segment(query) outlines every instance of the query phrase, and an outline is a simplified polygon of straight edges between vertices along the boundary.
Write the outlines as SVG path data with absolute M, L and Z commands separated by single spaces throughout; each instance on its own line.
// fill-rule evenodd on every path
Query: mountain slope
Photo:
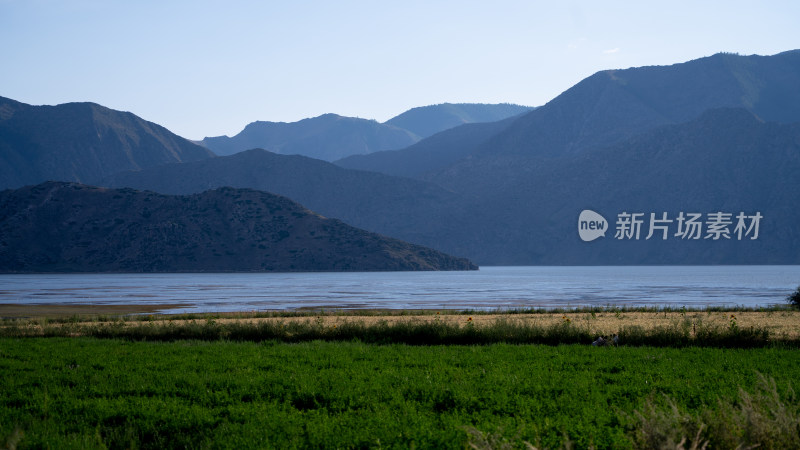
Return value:
M 173 162 L 193 161 L 212 157 L 213 153 L 174 134 L 160 126 L 142 119 L 130 113 L 112 110 L 92 103 L 72 103 L 53 106 L 33 106 L 0 97 L 0 188 L 17 187 L 49 180 L 92 182 L 112 173 L 143 168 Z
M 538 164 L 538 158 L 554 158 L 575 155 L 614 144 L 659 126 L 685 122 L 693 119 L 709 109 L 724 107 L 743 107 L 765 120 L 785 123 L 800 121 L 800 49 L 771 56 L 721 54 L 671 66 L 646 67 L 599 72 L 582 81 L 543 106 L 527 114 L 485 142 L 467 158 L 426 178 L 456 191 L 473 192 L 502 189 L 524 180 L 532 166 Z
M 119 173 L 100 182 L 103 186 L 145 189 L 168 194 L 180 194 L 195 193 L 223 186 L 257 189 L 286 196 L 327 217 L 334 217 L 355 226 L 415 243 L 425 242 L 436 249 L 446 237 L 429 235 L 430 223 L 437 223 L 437 227 L 462 226 L 450 219 L 459 204 L 458 196 L 430 183 L 369 172 L 343 169 L 330 163 L 297 155 L 279 155 L 259 149 L 210 160 L 181 164 L 171 164 L 136 172 Z
M 485 141 L 506 128 L 517 119 L 517 115 L 500 121 L 484 123 L 470 123 L 440 132 L 404 149 L 376 152 L 365 155 L 355 155 L 333 162 L 338 166 L 352 169 L 373 171 L 395 176 L 414 177 L 420 177 L 429 172 L 435 172 L 443 169 L 470 155 Z
M 110 184 L 192 192 L 230 183 L 279 191 L 327 209 L 325 215 L 359 221 L 362 227 L 433 247 L 451 254 L 465 255 L 482 265 L 575 264 L 800 264 L 800 215 L 796 207 L 800 185 L 795 174 L 800 172 L 800 125 L 764 122 L 745 109 L 715 109 L 690 122 L 659 127 L 608 147 L 564 158 L 543 158 L 528 168 L 527 177 L 496 191 L 476 196 L 454 194 L 424 183 L 364 172 L 341 169 L 324 162 L 296 156 L 290 157 L 259 151 L 185 164 L 176 164 L 115 176 Z M 758 240 L 688 241 L 673 237 L 665 241 L 645 240 L 646 227 L 639 241 L 613 240 L 616 215 L 624 211 L 660 214 L 666 212 L 674 220 L 679 212 L 749 214 L 762 213 L 761 235 Z M 577 216 L 585 208 L 602 213 L 612 229 L 604 238 L 586 244 L 577 237 Z
M 474 123 L 494 122 L 525 113 L 534 108 L 512 104 L 473 104 L 465 103 L 457 104 L 445 103 L 413 108 L 385 122 L 385 124 L 391 125 L 408 130 L 422 138 L 428 137 L 445 130 L 465 124 Z
M 466 123 L 491 122 L 500 120 L 526 112 L 533 108 L 508 104 L 442 104 L 415 108 L 397 116 L 382 124 L 375 121 L 329 114 L 289 123 L 257 121 L 247 125 L 243 131 L 232 137 L 224 136 L 204 138 L 200 143 L 220 155 L 228 155 L 255 148 L 261 148 L 284 155 L 302 155 L 327 161 L 334 161 L 354 155 L 364 155 L 382 151 L 401 149 L 418 142 L 422 138 Z
M 224 188 L 189 196 L 169 196 L 126 189 L 121 190 L 105 189 L 70 183 L 49 182 L 35 186 L 0 192 L 0 272 L 56 272 L 276 271 L 453 270 L 476 269 L 467 260 L 454 258 L 439 252 L 354 228 L 334 219 L 325 219 L 286 198 L 258 191 Z
M 674 65 L 601 71 L 583 80 L 548 103 L 513 120 L 498 123 L 507 126 L 464 126 L 451 129 L 420 142 L 406 149 L 351 157 L 335 162 L 343 167 L 414 177 L 432 181 L 455 191 L 478 195 L 524 181 L 532 165 L 538 164 L 538 158 L 556 158 L 587 152 L 625 140 L 658 126 L 686 122 L 713 108 L 742 106 L 765 120 L 787 123 L 800 120 L 800 50 L 770 56 L 722 54 Z
M 471 244 L 461 252 L 484 264 L 800 264 L 800 213 L 796 208 L 800 183 L 795 175 L 800 172 L 800 124 L 782 124 L 762 121 L 744 108 L 711 110 L 691 122 L 660 127 L 609 147 L 569 158 L 543 160 L 530 168 L 527 179 L 508 186 L 505 192 L 487 195 L 465 208 L 476 215 L 463 231 L 467 236 L 480 228 L 485 238 Z M 731 232 L 736 224 L 735 216 L 740 213 L 764 215 L 758 240 L 705 239 L 705 229 L 700 240 L 686 240 L 673 236 L 677 231 L 677 217 L 680 212 L 701 213 L 704 225 L 710 213 L 723 212 L 732 214 Z M 592 242 L 580 241 L 577 231 L 578 214 L 585 209 L 597 211 L 608 220 L 609 230 L 605 237 Z M 618 213 L 645 213 L 641 240 L 614 239 Z M 651 212 L 660 217 L 665 211 L 672 220 L 669 239 L 646 239 Z
M 354 154 L 364 154 L 376 151 L 402 148 L 416 142 L 419 138 L 409 131 L 370 120 L 339 116 L 332 113 L 291 123 L 275 122 L 254 122 L 246 126 L 244 130 L 235 136 L 206 137 L 201 143 L 219 155 L 228 155 L 254 148 L 263 148 L 276 153 L 285 154 L 297 154 L 328 161 L 332 161 Z
M 414 156 L 382 163 L 419 178 L 415 180 L 345 169 L 320 161 L 256 151 L 180 165 L 174 164 L 108 178 L 110 185 L 194 193 L 226 184 L 276 192 L 288 196 L 325 215 L 342 219 L 353 225 L 470 258 L 481 264 L 797 264 L 800 246 L 796 225 L 800 220 L 797 208 L 800 136 L 800 52 L 794 51 L 767 57 L 723 54 L 666 67 L 650 67 L 600 72 L 588 78 L 544 106 L 512 120 L 505 126 L 491 131 L 492 124 L 464 126 L 431 137 L 416 154 L 408 149 L 391 154 Z M 707 214 L 717 212 L 763 214 L 762 235 L 756 240 L 615 240 L 610 236 L 588 243 L 579 240 L 576 225 L 579 212 L 589 208 L 606 216 L 612 229 L 620 212 L 663 213 L 674 219 L 679 212 Z M 438 151 L 447 158 L 423 160 Z

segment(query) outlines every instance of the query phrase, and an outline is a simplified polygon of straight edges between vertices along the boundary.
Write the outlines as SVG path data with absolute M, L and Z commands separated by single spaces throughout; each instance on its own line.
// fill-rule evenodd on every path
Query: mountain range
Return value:
M 467 123 L 496 121 L 527 112 L 533 108 L 508 104 L 452 104 L 446 103 L 411 109 L 383 123 L 371 120 L 327 114 L 290 123 L 258 121 L 249 124 L 235 136 L 206 137 L 198 143 L 212 150 L 215 154 L 224 156 L 255 148 L 262 148 L 275 153 L 290 155 L 302 155 L 331 162 L 353 155 L 362 155 L 384 150 L 391 150 L 404 148 L 432 134 Z
M 223 188 L 187 196 L 171 196 L 128 189 L 108 189 L 63 182 L 49 182 L 38 185 L 0 192 L 0 272 L 106 272 L 353 271 L 396 270 L 462 270 L 477 269 L 469 261 L 351 227 L 338 220 L 321 217 L 286 198 L 255 190 Z
M 763 120 L 788 123 L 800 120 L 800 51 L 796 50 L 771 56 L 720 54 L 675 65 L 601 71 L 583 80 L 543 106 L 521 117 L 506 129 L 486 140 L 467 157 L 426 178 L 452 189 L 465 192 L 496 191 L 527 181 L 529 168 L 540 164 L 540 159 L 575 157 L 623 141 L 659 126 L 682 123 L 695 119 L 709 109 L 728 107 L 746 108 Z
M 481 264 L 690 264 L 800 263 L 800 239 L 791 231 L 798 218 L 793 211 L 797 189 L 787 189 L 786 171 L 795 170 L 798 137 L 793 122 L 800 122 L 800 52 L 794 51 L 768 57 L 721 54 L 677 65 L 598 72 L 545 105 L 519 117 L 487 124 L 469 124 L 443 131 L 405 149 L 342 159 L 336 164 L 414 178 L 427 184 L 407 185 L 405 196 L 396 203 L 393 196 L 379 196 L 381 207 L 357 207 L 361 198 L 337 193 L 337 178 L 320 178 L 307 166 L 296 169 L 297 179 L 288 178 L 280 189 L 291 197 L 364 228 L 467 257 Z M 605 214 L 613 228 L 616 214 L 632 208 L 675 216 L 681 208 L 705 214 L 728 207 L 730 213 L 762 211 L 765 233 L 755 242 L 678 242 L 674 239 L 659 243 L 652 241 L 618 242 L 609 237 L 588 244 L 579 240 L 576 227 L 579 211 L 592 208 Z M 166 190 L 173 179 L 185 180 L 190 174 L 143 171 L 115 184 Z M 205 181 L 207 187 L 259 176 L 252 174 Z M 329 190 L 331 198 L 316 200 L 307 193 Z M 413 209 L 398 207 L 399 214 L 392 214 L 394 204 L 413 204 L 414 197 L 419 200 Z M 440 188 L 436 196 L 416 192 L 423 186 Z M 375 185 L 364 180 L 357 182 L 367 193 L 376 190 Z M 275 185 L 263 180 L 256 188 L 279 189 Z M 148 176 L 161 185 L 140 184 Z M 265 172 L 264 180 L 274 177 L 274 173 Z M 202 172 L 214 178 L 213 169 Z
M 165 128 L 126 112 L 117 111 L 92 103 L 71 103 L 54 106 L 34 106 L 0 97 L 0 188 L 14 188 L 49 180 L 55 180 L 91 183 L 113 173 L 128 170 L 136 170 L 172 162 L 194 161 L 215 156 L 210 151 L 170 132 Z
M 205 138 L 199 143 L 220 155 L 230 155 L 242 151 L 255 148 L 265 148 L 277 153 L 290 155 L 298 154 L 324 160 L 340 159 L 352 154 L 361 154 L 381 150 L 403 148 L 420 139 L 410 131 L 379 123 L 373 120 L 340 116 L 335 114 L 326 114 L 320 116 L 289 123 L 259 121 L 248 124 L 243 131 L 232 137 L 222 136 Z
M 342 168 L 306 157 L 277 155 L 258 149 L 227 157 L 119 174 L 103 181 L 108 186 L 128 186 L 170 193 L 191 193 L 229 184 L 282 193 L 329 215 L 364 228 L 474 259 L 482 264 L 714 264 L 735 263 L 784 264 L 800 262 L 797 247 L 786 243 L 800 242 L 795 206 L 800 185 L 793 173 L 800 173 L 800 123 L 788 124 L 765 122 L 744 108 L 720 108 L 707 111 L 695 120 L 680 124 L 662 126 L 619 143 L 579 156 L 544 159 L 537 166 L 529 167 L 527 181 L 513 184 L 517 192 L 493 196 L 453 192 L 430 182 Z M 645 240 L 647 228 L 639 241 L 613 239 L 616 215 L 626 211 L 660 215 L 665 212 L 674 220 L 680 212 L 762 214 L 761 235 L 757 240 L 691 241 L 672 238 L 663 241 Z M 610 231 L 604 239 L 588 243 L 580 241 L 577 232 L 578 213 L 586 208 L 599 212 L 609 221 Z
M 537 109 L 495 122 L 469 123 L 443 130 L 402 149 L 352 156 L 331 162 L 255 149 L 227 156 L 138 169 L 107 175 L 100 184 L 118 187 L 127 186 L 174 194 L 189 194 L 229 185 L 283 194 L 325 216 L 338 218 L 358 227 L 470 259 L 483 265 L 568 264 L 800 264 L 800 248 L 797 174 L 800 168 L 800 50 L 770 56 L 719 54 L 679 64 L 597 72 Z M 582 210 L 593 210 L 607 219 L 605 236 L 588 243 L 579 239 L 578 217 Z M 630 213 L 642 215 L 644 229 L 640 239 L 615 237 L 620 220 Z M 681 214 L 700 214 L 704 234 L 696 240 L 678 236 Z M 760 235 L 739 240 L 734 231 L 738 215 L 760 218 Z M 727 234 L 718 239 L 706 234 L 715 214 L 728 214 Z M 647 238 L 650 214 L 661 219 L 665 239 Z
M 523 176 L 532 158 L 563 158 L 611 145 L 661 125 L 682 123 L 696 118 L 709 109 L 725 107 L 740 107 L 749 110 L 763 120 L 787 123 L 800 120 L 800 91 L 796 87 L 800 82 L 800 49 L 771 56 L 746 56 L 722 53 L 680 64 L 601 71 L 583 80 L 546 104 L 500 127 L 483 131 L 459 127 L 434 137 L 442 141 L 430 146 L 436 152 L 458 154 L 444 164 L 418 165 L 408 173 L 460 191 L 495 190 L 498 179 Z M 395 174 L 400 160 L 410 164 L 423 159 L 421 153 L 412 146 L 395 152 L 383 152 L 337 161 L 341 166 Z

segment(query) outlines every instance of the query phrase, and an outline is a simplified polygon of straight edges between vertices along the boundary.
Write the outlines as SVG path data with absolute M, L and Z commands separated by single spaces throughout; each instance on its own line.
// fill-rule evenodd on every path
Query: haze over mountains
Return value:
M 800 51 L 791 51 L 772 56 L 720 54 L 676 65 L 603 71 L 590 76 L 542 107 L 522 117 L 506 129 L 484 142 L 466 158 L 429 178 L 443 185 L 457 190 L 470 191 L 497 190 L 500 180 L 506 185 L 526 179 L 529 165 L 539 163 L 531 159 L 569 157 L 614 144 L 658 126 L 685 122 L 696 118 L 709 109 L 724 107 L 743 107 L 766 121 L 789 122 L 800 121 Z
M 206 137 L 200 143 L 220 155 L 229 155 L 253 148 L 265 148 L 277 153 L 292 155 L 299 154 L 323 160 L 334 160 L 353 154 L 362 154 L 380 150 L 402 148 L 416 142 L 419 138 L 409 131 L 361 118 L 344 117 L 334 114 L 327 114 L 291 123 L 275 122 L 254 122 L 246 126 L 244 130 L 235 136 Z
M 172 133 L 163 127 L 144 120 L 130 113 L 117 111 L 92 103 L 71 103 L 54 106 L 34 106 L 0 97 L 0 188 L 13 188 L 49 180 L 58 180 L 90 183 L 110 174 L 127 170 L 135 170 L 167 163 L 193 161 L 213 156 L 212 152 Z
M 583 80 L 551 101 L 504 127 L 474 136 L 471 145 L 459 128 L 442 135 L 436 148 L 445 152 L 461 149 L 460 159 L 424 178 L 458 190 L 474 191 L 497 188 L 496 178 L 516 177 L 518 172 L 526 172 L 529 158 L 558 158 L 580 153 L 610 145 L 661 125 L 681 123 L 697 117 L 708 109 L 724 107 L 741 107 L 751 111 L 765 121 L 791 122 L 800 120 L 800 53 L 796 50 L 771 56 L 719 54 L 685 63 L 672 65 L 601 71 Z M 342 166 L 395 174 L 398 160 L 416 161 L 419 157 L 411 147 L 397 152 L 389 159 L 384 152 L 338 161 Z M 429 168 L 421 166 L 412 171 L 417 174 L 427 173 Z
M 545 105 L 520 115 L 489 123 L 470 123 L 441 131 L 402 149 L 348 157 L 333 163 L 257 150 L 221 157 L 107 175 L 102 184 L 150 189 L 166 193 L 191 193 L 228 185 L 276 192 L 326 216 L 338 218 L 358 227 L 468 258 L 483 265 L 570 264 L 800 264 L 799 205 L 800 138 L 800 50 L 770 56 L 719 54 L 675 65 L 602 71 L 590 76 Z M 578 236 L 578 214 L 585 209 L 595 210 L 608 219 L 606 237 L 584 243 Z M 645 219 L 640 239 L 615 239 L 617 220 L 621 213 L 641 213 Z M 697 240 L 677 236 L 679 213 L 701 214 L 703 233 Z M 736 215 L 762 216 L 758 239 L 735 237 Z M 732 214 L 727 237 L 705 239 L 712 213 Z M 667 239 L 647 238 L 650 214 L 667 214 Z M 406 118 L 424 117 L 425 108 L 408 111 Z
M 459 196 L 432 183 L 370 172 L 343 169 L 327 162 L 297 155 L 279 155 L 259 149 L 255 149 L 215 159 L 184 164 L 170 164 L 149 170 L 121 173 L 104 179 L 100 184 L 110 187 L 129 187 L 169 194 L 190 194 L 224 186 L 243 187 L 271 192 L 291 198 L 312 210 L 328 217 L 336 217 L 351 225 L 406 240 L 434 243 L 442 239 L 425 223 L 435 223 L 437 227 L 455 226 L 464 226 L 451 220 L 454 209 L 462 203 Z
M 794 234 L 796 192 L 784 178 L 787 171 L 795 169 L 798 139 L 795 126 L 774 123 L 800 122 L 800 52 L 794 51 L 768 57 L 721 54 L 677 65 L 598 72 L 545 105 L 517 118 L 486 124 L 471 124 L 447 130 L 402 150 L 337 160 L 340 165 L 417 178 L 448 193 L 439 197 L 414 194 L 409 185 L 403 203 L 416 195 L 420 200 L 417 209 L 397 208 L 406 214 L 390 214 L 393 204 L 390 195 L 382 199 L 383 208 L 355 208 L 356 200 L 336 200 L 337 184 L 329 179 L 316 184 L 312 169 L 297 169 L 298 179 L 288 179 L 280 189 L 303 202 L 315 201 L 295 191 L 330 191 L 324 205 L 328 216 L 339 217 L 366 228 L 470 258 L 481 264 L 645 264 L 800 263 L 800 240 Z M 667 212 L 674 217 L 681 209 L 707 214 L 728 208 L 730 213 L 764 213 L 764 232 L 756 241 L 696 242 L 614 241 L 613 234 L 589 244 L 579 240 L 576 227 L 579 211 L 593 208 L 607 216 L 613 230 L 617 214 L 636 207 L 646 214 Z M 185 179 L 188 174 L 150 176 L 162 185 L 140 185 L 148 170 L 127 179 L 126 184 L 164 190 L 171 179 Z M 259 188 L 279 189 L 265 181 Z M 375 185 L 361 182 L 368 193 Z M 351 198 L 343 190 L 340 199 Z
M 333 217 L 339 217 L 357 226 L 459 254 L 485 264 L 660 264 L 789 263 L 798 261 L 797 247 L 786 243 L 799 242 L 797 201 L 800 183 L 792 174 L 800 172 L 800 124 L 765 123 L 743 108 L 721 108 L 708 111 L 697 119 L 683 124 L 664 126 L 584 156 L 544 159 L 529 168 L 527 181 L 514 184 L 517 194 L 481 196 L 448 191 L 432 183 L 338 168 L 328 163 L 298 156 L 277 155 L 257 149 L 228 157 L 120 174 L 105 181 L 110 186 L 129 186 L 171 193 L 197 192 L 229 184 L 278 192 Z M 675 239 L 679 212 L 706 214 L 720 212 L 764 215 L 758 240 L 705 240 Z M 648 222 L 644 223 L 640 241 L 613 239 L 617 214 L 627 211 L 660 216 L 667 211 L 672 227 L 668 240 L 646 240 Z M 586 244 L 577 237 L 577 216 L 584 208 L 603 213 L 611 228 L 604 239 Z
M 533 108 L 508 104 L 445 104 L 418 107 L 407 111 L 383 123 L 365 119 L 328 114 L 291 123 L 258 121 L 248 124 L 243 131 L 234 136 L 205 137 L 200 143 L 221 156 L 255 148 L 262 148 L 276 153 L 288 155 L 302 155 L 327 161 L 333 161 L 353 155 L 369 154 L 378 151 L 404 148 L 430 135 L 465 123 L 486 122 L 500 120 L 526 112 Z
M 516 121 L 517 116 L 495 122 L 467 124 L 440 132 L 429 138 L 403 149 L 391 151 L 382 151 L 364 155 L 353 155 L 333 162 L 345 168 L 373 171 L 397 176 L 412 177 L 421 177 L 425 174 L 441 170 L 470 155 L 480 145 L 488 139 L 506 128 Z
M 494 122 L 525 113 L 535 108 L 513 104 L 471 104 L 465 103 L 457 104 L 446 103 L 413 108 L 388 120 L 386 124 L 411 131 L 421 138 L 425 138 L 445 130 L 459 126 L 464 124 Z

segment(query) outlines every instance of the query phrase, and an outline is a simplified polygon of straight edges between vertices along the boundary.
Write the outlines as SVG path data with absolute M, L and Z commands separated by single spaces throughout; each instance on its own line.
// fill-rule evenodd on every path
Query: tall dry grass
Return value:
M 682 411 L 671 398 L 665 396 L 661 399 L 650 397 L 642 409 L 634 412 L 630 425 L 630 432 L 637 448 L 648 449 L 703 449 L 708 448 L 743 449 L 796 449 L 800 440 L 800 403 L 790 385 L 780 392 L 774 379 L 760 375 L 754 391 L 750 393 L 740 388 L 738 400 L 733 402 L 719 401 L 716 408 L 706 407 L 696 412 Z

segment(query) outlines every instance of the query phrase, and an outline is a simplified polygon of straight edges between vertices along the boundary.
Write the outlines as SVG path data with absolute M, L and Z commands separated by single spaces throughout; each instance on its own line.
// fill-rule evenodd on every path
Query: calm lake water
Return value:
M 271 310 L 292 310 L 302 308 L 349 309 L 362 308 L 411 309 L 473 309 L 477 310 L 598 306 L 671 306 L 676 307 L 741 306 L 764 306 L 785 303 L 785 297 L 800 285 L 800 266 L 656 266 L 640 267 L 482 267 L 480 271 L 462 272 L 284 273 L 254 274 L 66 274 L 0 275 L 0 303 L 29 304 L 181 304 L 187 307 L 163 312 L 205 312 Z

